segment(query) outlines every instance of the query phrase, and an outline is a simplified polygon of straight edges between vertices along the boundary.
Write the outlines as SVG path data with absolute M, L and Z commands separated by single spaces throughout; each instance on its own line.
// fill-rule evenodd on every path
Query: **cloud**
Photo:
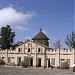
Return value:
M 28 26 L 28 22 L 31 18 L 32 20 L 32 17 L 36 15 L 35 14 L 34 12 L 30 12 L 22 13 L 24 12 L 19 12 L 15 9 L 12 7 L 11 6 L 1 9 L 0 10 L 0 27 L 7 25 L 9 25 L 18 30 L 28 30 L 29 29 Z

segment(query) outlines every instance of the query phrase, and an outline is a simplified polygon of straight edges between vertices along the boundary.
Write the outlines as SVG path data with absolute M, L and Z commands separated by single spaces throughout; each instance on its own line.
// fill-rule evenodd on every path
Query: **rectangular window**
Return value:
M 24 49 L 24 54 L 25 52 L 25 47 Z
M 32 48 L 32 44 L 31 42 L 31 46 Z
M 55 59 L 53 57 L 51 60 L 51 65 L 55 65 Z
M 30 47 L 30 43 L 28 43 L 28 47 Z

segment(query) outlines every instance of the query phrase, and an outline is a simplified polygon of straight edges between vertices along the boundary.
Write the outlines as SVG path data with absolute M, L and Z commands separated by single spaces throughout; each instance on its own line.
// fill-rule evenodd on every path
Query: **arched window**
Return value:
M 21 52 L 21 48 L 18 48 L 18 52 Z
M 41 52 L 40 48 L 38 48 L 38 52 Z
M 28 47 L 30 47 L 30 43 L 28 43 Z
M 28 48 L 28 54 L 30 52 L 30 48 Z

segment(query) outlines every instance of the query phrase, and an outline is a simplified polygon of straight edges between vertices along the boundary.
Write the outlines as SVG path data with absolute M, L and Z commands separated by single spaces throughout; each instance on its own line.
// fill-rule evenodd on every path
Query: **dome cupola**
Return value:
M 37 42 L 44 45 L 49 46 L 49 41 L 48 43 L 49 38 L 42 32 L 42 28 L 40 28 L 40 32 L 39 32 L 31 39 L 35 42 Z

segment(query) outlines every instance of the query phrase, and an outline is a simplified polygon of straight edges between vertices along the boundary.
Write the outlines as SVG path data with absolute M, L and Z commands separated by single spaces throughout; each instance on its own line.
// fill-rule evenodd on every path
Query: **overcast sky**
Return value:
M 74 24 L 74 16 L 75 18 L 74 10 L 74 6 L 75 0 L 0 0 L 0 29 L 3 26 L 8 25 L 6 24 L 10 25 L 13 30 L 16 34 L 15 41 L 23 41 L 27 38 L 31 39 L 35 34 L 39 32 L 40 28 L 41 23 L 42 24 L 42 28 L 44 33 L 49 37 L 50 41 L 49 40 L 50 44 L 50 47 L 53 47 L 53 45 L 56 41 L 60 39 L 61 40 L 61 44 L 64 45 L 61 47 L 67 47 L 65 43 L 64 42 L 66 38 L 66 35 L 71 33 L 75 29 Z

